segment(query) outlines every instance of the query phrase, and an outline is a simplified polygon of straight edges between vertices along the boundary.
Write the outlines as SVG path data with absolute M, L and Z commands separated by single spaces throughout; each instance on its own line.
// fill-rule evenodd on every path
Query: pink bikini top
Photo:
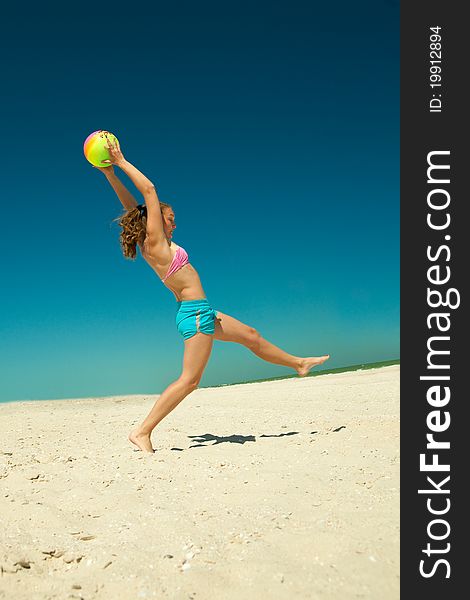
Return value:
M 161 279 L 164 283 L 166 279 L 179 270 L 189 262 L 188 254 L 183 248 L 178 246 L 172 261 L 166 274 L 162 279 Z

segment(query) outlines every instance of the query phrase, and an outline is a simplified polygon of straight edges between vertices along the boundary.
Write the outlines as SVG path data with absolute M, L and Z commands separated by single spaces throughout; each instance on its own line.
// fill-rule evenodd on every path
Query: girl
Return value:
M 158 423 L 167 415 L 189 394 L 196 389 L 209 359 L 214 339 L 242 344 L 263 360 L 295 369 L 300 376 L 305 376 L 311 368 L 321 364 L 328 359 L 329 355 L 304 358 L 288 354 L 265 339 L 253 328 L 219 311 L 214 311 L 206 298 L 198 273 L 189 262 L 188 255 L 184 249 L 172 242 L 173 232 L 176 227 L 174 211 L 170 205 L 160 202 L 154 185 L 147 177 L 125 159 L 118 144 L 106 136 L 110 159 L 102 162 L 108 167 L 97 167 L 105 176 L 115 191 L 126 212 L 118 220 L 122 228 L 120 239 L 125 258 L 135 259 L 137 244 L 142 255 L 168 289 L 172 291 L 177 301 L 176 325 L 184 340 L 185 347 L 182 371 L 180 377 L 166 388 L 140 426 L 129 433 L 129 440 L 144 452 L 154 453 L 151 441 L 151 433 Z M 135 199 L 114 173 L 113 164 L 128 175 L 143 196 L 146 205 L 138 205 Z

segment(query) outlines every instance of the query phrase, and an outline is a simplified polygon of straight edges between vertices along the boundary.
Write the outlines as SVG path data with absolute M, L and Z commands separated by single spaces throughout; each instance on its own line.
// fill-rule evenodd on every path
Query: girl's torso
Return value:
M 205 294 L 198 273 L 188 261 L 186 264 L 173 273 L 163 282 L 165 286 L 173 292 L 177 301 L 190 300 L 205 298 Z M 160 245 L 151 247 L 148 243 L 147 239 L 140 248 L 143 257 L 161 279 L 166 278 L 171 264 L 179 247 L 172 242 L 169 246 L 166 240 Z

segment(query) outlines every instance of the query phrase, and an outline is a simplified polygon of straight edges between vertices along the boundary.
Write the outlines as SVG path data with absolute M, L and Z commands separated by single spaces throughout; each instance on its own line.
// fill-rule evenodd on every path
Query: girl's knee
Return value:
M 200 377 L 194 376 L 181 375 L 179 379 L 179 381 L 189 393 L 197 389 L 198 386 L 200 381 Z
M 248 327 L 245 336 L 245 344 L 249 349 L 253 350 L 258 348 L 262 338 L 259 332 L 255 329 L 251 327 Z

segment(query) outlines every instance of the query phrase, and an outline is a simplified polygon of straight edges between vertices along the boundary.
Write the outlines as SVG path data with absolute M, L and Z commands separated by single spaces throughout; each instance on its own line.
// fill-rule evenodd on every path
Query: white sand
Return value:
M 146 415 L 156 397 L 146 396 L 0 404 L 2 450 L 0 454 L 0 505 L 2 525 L 0 532 L 0 598 L 33 600 L 79 598 L 87 600 L 188 599 L 338 599 L 361 598 L 386 600 L 399 598 L 399 366 L 371 370 L 198 390 L 179 405 L 153 432 L 154 455 L 134 451 L 127 439 L 128 429 Z

